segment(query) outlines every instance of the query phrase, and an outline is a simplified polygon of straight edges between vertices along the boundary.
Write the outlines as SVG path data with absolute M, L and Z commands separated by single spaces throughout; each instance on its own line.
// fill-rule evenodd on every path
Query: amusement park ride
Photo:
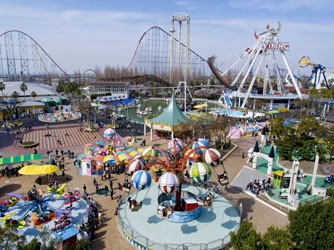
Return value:
M 330 88 L 328 83 L 327 80 L 325 72 L 326 72 L 326 67 L 320 64 L 317 64 L 311 63 L 310 57 L 304 56 L 299 60 L 299 66 L 303 68 L 304 68 L 309 65 L 309 66 L 313 66 L 312 72 L 310 76 L 307 80 L 304 87 L 306 88 L 306 87 L 313 77 L 314 75 L 314 87 L 315 89 L 319 89 L 323 88 L 320 79 L 322 73 L 325 85 L 325 86 L 328 90 Z
M 188 167 L 190 170 L 190 176 L 191 180 L 199 185 L 205 184 L 210 179 L 211 173 L 211 167 L 217 167 L 221 161 L 221 154 L 216 149 L 210 148 L 208 141 L 201 139 L 196 139 L 189 141 L 186 146 L 182 140 L 176 138 L 168 142 L 168 149 L 165 151 L 158 147 L 154 146 L 145 149 L 140 156 L 132 160 L 129 164 L 129 174 L 132 174 L 132 182 L 133 186 L 140 190 L 151 187 L 151 177 L 147 170 L 152 166 L 153 178 L 158 184 L 159 191 L 163 193 L 158 196 L 158 209 L 157 213 L 164 219 L 174 222 L 185 222 L 190 221 L 196 218 L 200 215 L 200 206 L 206 208 L 211 207 L 215 197 L 210 193 L 203 197 L 197 197 L 193 194 L 187 191 L 182 191 L 182 186 L 184 182 L 184 172 Z M 136 201 L 136 198 L 128 200 L 130 211 L 138 211 L 142 206 L 142 202 Z M 218 177 L 222 185 L 228 184 L 228 179 L 225 174 L 223 178 Z M 160 152 L 164 158 L 157 158 Z
M 255 31 L 254 35 L 257 41 L 253 47 L 245 49 L 235 62 L 232 63 L 223 74 L 225 74 L 230 70 L 234 69 L 238 72 L 234 79 L 231 83 L 228 82 L 214 64 L 215 60 L 215 56 L 211 56 L 208 60 L 208 65 L 217 79 L 231 91 L 223 91 L 220 101 L 224 103 L 226 107 L 230 107 L 234 106 L 245 107 L 249 98 L 254 99 L 261 99 L 270 100 L 272 106 L 274 100 L 287 100 L 289 101 L 296 98 L 303 99 L 300 89 L 301 87 L 294 75 L 290 67 L 285 54 L 290 48 L 289 43 L 279 41 L 278 34 L 281 30 L 282 27 L 279 21 L 278 29 L 270 28 L 269 24 L 266 27 L 267 30 L 259 34 Z M 292 81 L 293 86 L 296 91 L 297 95 L 289 93 L 285 87 L 280 68 L 277 54 L 281 56 L 284 65 Z M 261 68 L 263 72 L 263 85 L 262 90 L 259 88 L 255 88 L 257 80 L 261 73 Z M 252 78 L 251 79 L 248 85 L 248 78 Z

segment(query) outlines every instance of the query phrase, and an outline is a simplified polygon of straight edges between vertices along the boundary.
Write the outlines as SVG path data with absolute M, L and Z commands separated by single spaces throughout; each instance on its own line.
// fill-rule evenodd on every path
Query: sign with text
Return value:
M 286 42 L 263 42 L 263 48 L 269 50 L 279 50 L 286 51 L 290 49 L 290 44 Z

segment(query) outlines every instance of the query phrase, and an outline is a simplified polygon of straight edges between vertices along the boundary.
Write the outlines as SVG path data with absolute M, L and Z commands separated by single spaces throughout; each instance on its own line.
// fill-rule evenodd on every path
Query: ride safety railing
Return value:
M 149 250 L 153 249 L 156 250 L 181 250 L 185 249 L 192 250 L 226 250 L 232 247 L 231 243 L 230 234 L 229 234 L 222 238 L 206 243 L 187 243 L 187 242 L 180 244 L 170 243 L 156 242 L 145 236 L 132 227 L 131 223 L 127 217 L 125 212 L 123 218 L 120 212 L 118 215 L 118 224 L 123 235 L 130 243 L 140 249 Z M 230 197 L 226 197 L 226 194 L 223 196 L 228 199 L 237 210 L 241 221 L 242 209 L 242 205 L 237 202 L 237 200 Z M 231 231 L 232 232 L 236 232 L 239 227 Z

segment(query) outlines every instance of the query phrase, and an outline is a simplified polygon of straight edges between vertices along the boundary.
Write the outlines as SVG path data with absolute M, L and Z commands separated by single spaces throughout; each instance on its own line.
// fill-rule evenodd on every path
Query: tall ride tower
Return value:
M 181 40 L 182 26 L 182 22 L 186 22 L 186 53 L 185 64 L 184 81 L 187 81 L 188 76 L 188 72 L 189 50 L 189 43 L 190 21 L 190 16 L 184 13 L 180 13 L 172 16 L 171 23 L 171 43 L 170 64 L 170 83 L 173 83 L 174 73 L 174 34 L 175 30 L 174 27 L 174 23 L 175 21 L 179 23 L 179 27 L 178 48 L 178 62 L 176 80 L 177 82 L 181 81 Z

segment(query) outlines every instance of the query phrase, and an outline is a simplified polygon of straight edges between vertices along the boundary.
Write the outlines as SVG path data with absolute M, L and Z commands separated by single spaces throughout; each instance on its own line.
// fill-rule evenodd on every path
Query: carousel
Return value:
M 196 247 L 192 249 L 200 249 L 205 246 L 209 249 L 222 249 L 229 244 L 229 233 L 238 229 L 240 222 L 240 212 L 216 190 L 208 189 L 209 180 L 213 178 L 212 173 L 217 173 L 213 168 L 222 167 L 220 152 L 210 146 L 206 139 L 193 139 L 186 144 L 181 140 L 176 138 L 169 141 L 167 151 L 156 146 L 148 147 L 141 151 L 141 155 L 137 156 L 130 161 L 128 167 L 128 174 L 132 175 L 131 184 L 138 190 L 131 194 L 119 208 L 119 223 L 123 234 L 130 243 L 142 249 L 165 249 L 166 245 L 175 249 L 179 246 Z M 228 179 L 225 171 L 224 175 L 216 175 L 221 186 L 228 184 Z M 215 244 L 221 247 L 214 248 Z
M 104 136 L 105 140 L 96 142 L 96 145 L 90 144 L 85 145 L 84 153 L 83 153 L 77 157 L 77 161 L 78 173 L 83 175 L 92 176 L 98 176 L 103 174 L 107 172 L 111 168 L 117 166 L 121 164 L 127 163 L 130 158 L 136 156 L 138 153 L 134 150 L 127 148 L 119 147 L 122 143 L 122 138 L 111 128 L 109 128 L 104 131 Z

